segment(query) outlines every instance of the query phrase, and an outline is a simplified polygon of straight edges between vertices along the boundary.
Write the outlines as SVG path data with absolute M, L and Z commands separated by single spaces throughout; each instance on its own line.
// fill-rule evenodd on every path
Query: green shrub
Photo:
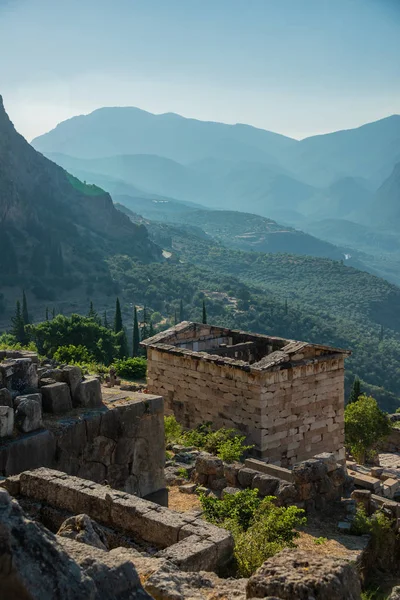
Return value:
M 242 457 L 245 452 L 254 447 L 251 445 L 246 445 L 244 444 L 246 437 L 244 436 L 236 436 L 220 443 L 218 449 L 217 453 L 218 457 L 224 461 L 224 462 L 231 463 L 236 461 L 240 461 Z
M 133 358 L 130 358 L 115 360 L 113 365 L 117 372 L 118 376 L 130 379 L 143 379 L 146 377 L 147 363 L 146 359 L 141 357 L 137 357 Z
M 75 364 L 82 363 L 89 363 L 94 362 L 94 357 L 88 350 L 85 346 L 81 345 L 76 346 L 71 344 L 67 346 L 61 346 L 55 351 L 54 355 L 54 359 L 61 363 Z
M 221 500 L 208 496 L 199 496 L 206 520 L 231 531 L 235 541 L 234 553 L 238 574 L 243 577 L 249 577 L 262 563 L 285 547 L 294 546 L 294 541 L 299 534 L 294 528 L 305 523 L 304 511 L 295 506 L 279 507 L 274 504 L 275 497 L 267 497 L 261 500 L 256 489 L 252 490 L 247 489 L 232 495 L 227 495 Z
M 365 508 L 361 503 L 357 508 L 356 513 L 352 522 L 351 527 L 351 533 L 355 535 L 363 535 L 371 533 L 371 526 L 370 517 L 367 516 Z
M 182 427 L 177 421 L 174 415 L 166 416 L 164 418 L 165 437 L 165 441 L 167 445 L 172 443 L 177 442 L 182 434 Z
M 178 476 L 183 478 L 185 479 L 189 479 L 189 474 L 187 469 L 183 467 L 182 467 L 178 469 Z
M 230 462 L 239 461 L 247 450 L 254 446 L 245 446 L 245 436 L 240 436 L 235 429 L 228 429 L 222 428 L 216 431 L 212 430 L 211 423 L 207 422 L 198 426 L 193 430 L 182 433 L 181 441 L 184 445 L 197 447 L 217 456 L 226 462 Z
M 228 522 L 226 521 L 231 521 L 231 526 L 237 525 L 241 531 L 248 528 L 254 516 L 255 511 L 258 509 L 261 503 L 261 499 L 258 494 L 258 490 L 245 489 L 235 494 L 228 494 L 221 500 L 212 496 L 207 496 L 201 495 L 200 500 L 204 513 L 204 518 L 211 523 L 222 526 Z
M 388 436 L 391 430 L 391 424 L 386 414 L 380 410 L 376 401 L 374 398 L 361 395 L 357 401 L 348 405 L 345 409 L 345 439 L 346 445 L 350 450 L 357 462 L 364 463 L 366 459 L 374 453 L 374 447 L 380 442 Z

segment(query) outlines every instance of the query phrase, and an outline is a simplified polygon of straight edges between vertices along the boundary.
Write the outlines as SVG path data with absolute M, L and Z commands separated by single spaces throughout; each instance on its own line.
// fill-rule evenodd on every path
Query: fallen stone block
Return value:
M 293 482 L 293 477 L 292 472 L 288 469 L 272 464 L 267 463 L 261 460 L 252 458 L 248 458 L 245 462 L 245 466 L 251 469 L 253 469 L 288 482 L 291 483 Z
M 56 383 L 42 387 L 41 390 L 43 397 L 43 411 L 56 414 L 62 414 L 72 410 L 72 402 L 69 388 L 66 383 L 56 382 Z
M 189 484 L 186 484 L 179 486 L 179 491 L 182 493 L 190 494 L 194 494 L 196 490 L 197 486 L 195 483 L 191 484 L 192 483 L 187 483 Z
M 246 592 L 248 598 L 259 598 L 276 597 L 282 600 L 303 600 L 307 598 L 325 598 L 331 600 L 361 600 L 361 587 L 359 578 L 354 566 L 345 560 L 332 558 L 314 553 L 308 553 L 303 551 L 288 549 L 279 553 L 264 563 L 248 581 Z
M 195 535 L 191 535 L 183 540 L 157 553 L 158 557 L 167 559 L 175 564 L 181 569 L 185 571 L 211 571 L 216 568 L 217 558 L 217 546 L 211 541 L 203 539 Z
M 43 427 L 41 404 L 33 399 L 26 398 L 26 399 L 20 402 L 15 412 L 15 422 L 18 429 L 23 432 L 26 433 L 40 429 Z
M 355 485 L 361 488 L 370 490 L 375 493 L 379 491 L 381 487 L 381 482 L 380 480 L 360 473 L 349 469 L 348 473 L 353 479 Z
M 13 405 L 12 396 L 10 392 L 7 388 L 4 388 L 0 389 L 0 406 L 7 406 L 11 408 L 13 407 Z
M 8 437 L 12 436 L 14 427 L 14 410 L 8 406 L 0 406 L 0 438 Z
M 326 464 L 322 461 L 314 459 L 309 459 L 295 464 L 292 471 L 293 477 L 293 481 L 298 484 L 309 483 L 314 482 L 320 480 L 328 473 L 328 469 Z
M 260 474 L 257 471 L 249 468 L 244 467 L 244 468 L 239 471 L 238 474 L 238 481 L 241 486 L 245 488 L 253 486 L 252 485 L 253 478 Z
M 57 535 L 63 537 L 98 548 L 102 550 L 108 550 L 106 537 L 103 531 L 96 522 L 91 519 L 87 514 L 80 514 L 69 518 L 64 521 L 57 532 Z
M 74 406 L 82 406 L 88 408 L 96 408 L 102 406 L 102 402 L 101 385 L 99 380 L 94 378 L 95 379 L 89 379 L 82 381 L 77 385 L 73 399 Z
M 393 499 L 393 498 L 400 487 L 400 483 L 398 479 L 389 478 L 384 481 L 383 486 L 383 494 L 386 498 Z
M 318 460 L 323 462 L 327 467 L 328 474 L 329 473 L 333 471 L 337 468 L 337 463 L 335 455 L 333 453 L 325 452 L 314 456 L 314 458 Z

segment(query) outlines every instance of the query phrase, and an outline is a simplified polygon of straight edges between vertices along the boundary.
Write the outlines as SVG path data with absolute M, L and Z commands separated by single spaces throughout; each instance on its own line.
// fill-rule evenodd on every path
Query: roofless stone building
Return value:
M 259 456 L 282 466 L 288 466 L 322 452 L 334 452 L 338 460 L 344 459 L 344 360 L 351 352 L 326 346 L 226 329 L 198 323 L 184 322 L 141 343 L 147 348 L 148 364 L 148 392 L 164 396 L 166 410 L 172 411 L 183 426 L 190 428 L 211 420 L 214 427 L 235 428 L 245 434 Z

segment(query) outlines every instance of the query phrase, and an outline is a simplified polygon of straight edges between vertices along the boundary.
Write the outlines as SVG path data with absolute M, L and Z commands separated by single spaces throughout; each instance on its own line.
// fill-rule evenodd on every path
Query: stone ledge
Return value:
M 233 540 L 230 533 L 193 516 L 182 514 L 162 507 L 133 495 L 113 490 L 108 487 L 75 477 L 71 477 L 61 472 L 44 468 L 22 473 L 19 478 L 21 496 L 46 503 L 56 508 L 65 510 L 73 514 L 85 513 L 95 520 L 102 524 L 128 534 L 163 549 L 160 555 L 179 565 L 182 570 L 203 569 L 217 570 L 233 557 Z

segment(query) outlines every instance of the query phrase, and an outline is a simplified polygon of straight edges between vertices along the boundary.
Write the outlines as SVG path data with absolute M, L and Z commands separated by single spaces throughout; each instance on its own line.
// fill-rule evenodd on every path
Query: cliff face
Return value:
M 109 194 L 95 186 L 86 185 L 46 158 L 29 145 L 23 137 L 17 133 L 6 112 L 0 95 L 0 271 L 4 278 L 0 285 L 38 286 L 38 282 L 48 288 L 54 289 L 66 276 L 72 286 L 78 285 L 82 278 L 92 274 L 107 276 L 106 258 L 114 254 L 123 253 L 144 260 L 154 260 L 161 256 L 161 250 L 149 240 L 146 228 L 132 223 L 127 216 L 116 210 Z

